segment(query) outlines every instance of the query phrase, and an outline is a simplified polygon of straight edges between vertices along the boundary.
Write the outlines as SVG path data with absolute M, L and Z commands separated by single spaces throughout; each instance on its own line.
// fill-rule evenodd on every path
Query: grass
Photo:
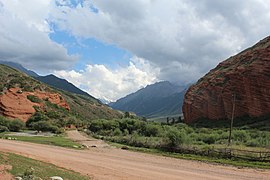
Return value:
M 203 162 L 216 163 L 224 165 L 230 165 L 240 167 L 258 168 L 263 169 L 270 169 L 270 163 L 264 162 L 250 161 L 246 161 L 235 159 L 230 159 L 218 158 L 203 156 L 196 155 L 190 154 L 182 154 L 178 153 L 166 152 L 161 150 L 150 148 L 145 148 L 130 146 L 117 143 L 110 142 L 106 142 L 109 144 L 113 146 L 118 148 L 122 148 L 124 146 L 129 148 L 127 149 L 132 151 L 139 152 L 140 152 L 158 155 L 175 158 L 190 160 L 202 161 Z
M 48 179 L 53 176 L 59 176 L 66 180 L 86 180 L 91 178 L 84 176 L 76 172 L 72 171 L 62 168 L 56 166 L 52 164 L 47 163 L 38 161 L 33 159 L 10 153 L 1 153 L 0 151 L 0 164 L 11 165 L 12 169 L 8 172 L 15 176 L 20 176 L 25 172 L 32 167 L 34 170 L 34 175 L 43 179 Z
M 40 144 L 52 145 L 64 147 L 69 148 L 79 149 L 83 149 L 84 148 L 82 145 L 62 136 L 50 136 L 52 137 L 36 136 L 32 137 L 28 136 L 13 136 L 6 133 L 0 133 L 0 139 L 1 137 L 6 139 L 6 138 L 10 137 L 11 139 L 15 139 L 15 140 L 28 142 Z

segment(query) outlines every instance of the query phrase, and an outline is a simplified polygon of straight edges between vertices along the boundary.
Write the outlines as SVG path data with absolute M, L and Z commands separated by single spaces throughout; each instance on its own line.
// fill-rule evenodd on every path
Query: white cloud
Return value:
M 99 64 L 92 65 L 88 65 L 85 69 L 78 72 L 73 71 L 57 71 L 54 73 L 58 76 L 66 79 L 95 97 L 113 101 L 117 100 L 117 99 L 137 90 L 140 88 L 157 81 L 156 77 L 159 72 L 159 68 L 152 68 L 144 59 L 136 57 L 132 57 L 127 67 L 120 67 L 114 70 Z
M 78 58 L 75 56 L 68 55 L 67 51 L 63 46 L 52 41 L 49 37 L 50 27 L 47 21 L 51 7 L 51 1 L 47 0 L 42 0 L 38 1 L 32 0 L 18 1 L 0 0 L 1 4 L 0 9 L 0 54 L 0 60 L 17 62 L 30 69 L 39 70 L 39 72 L 66 68 L 75 62 Z
M 161 1 L 163 0 L 134 0 L 132 1 L 120 0 L 109 1 L 105 0 L 94 0 L 90 1 L 85 1 L 76 7 L 65 6 L 59 7 L 53 12 L 52 21 L 56 23 L 61 29 L 66 30 L 76 36 L 87 38 L 95 38 L 104 42 L 114 44 L 130 51 L 137 56 L 148 60 L 153 64 L 161 69 L 160 79 L 172 80 L 182 83 L 189 82 L 197 79 L 224 59 L 251 45 L 257 41 L 268 35 L 270 20 L 270 6 L 268 0 L 243 0 L 235 1 L 231 0 L 225 1 L 201 0 L 202 1 L 179 0 Z M 98 9 L 98 13 L 90 9 L 94 8 Z

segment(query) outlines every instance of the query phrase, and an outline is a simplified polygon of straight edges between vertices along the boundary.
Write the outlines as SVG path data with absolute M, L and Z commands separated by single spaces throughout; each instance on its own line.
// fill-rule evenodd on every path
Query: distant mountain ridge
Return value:
M 64 79 L 59 78 L 52 74 L 46 76 L 42 76 L 34 77 L 34 78 L 42 82 L 59 89 L 67 91 L 73 93 L 88 96 L 94 98 L 94 97 L 85 92 L 78 88 L 76 86 Z
M 34 77 L 38 77 L 39 75 L 33 71 L 27 69 L 21 65 L 22 64 L 6 61 L 0 61 L 0 64 L 3 64 L 14 68 L 30 76 Z
M 5 61 L 0 61 L 0 64 L 3 64 L 14 68 L 38 80 L 51 86 L 59 89 L 62 90 L 77 94 L 84 95 L 95 99 L 97 99 L 86 92 L 80 89 L 71 83 L 64 79 L 59 78 L 54 75 L 51 74 L 46 76 L 40 76 L 36 73 L 33 71 L 29 70 L 25 68 L 21 65 L 17 63 Z
M 187 86 L 181 86 L 175 85 L 167 81 L 161 81 L 163 82 L 158 82 L 154 84 L 146 86 L 146 87 L 139 90 L 138 91 L 118 100 L 115 102 L 109 104 L 112 108 L 123 111 L 130 111 L 135 113 L 140 116 L 151 117 L 177 115 L 182 113 L 181 109 L 185 92 L 186 92 Z

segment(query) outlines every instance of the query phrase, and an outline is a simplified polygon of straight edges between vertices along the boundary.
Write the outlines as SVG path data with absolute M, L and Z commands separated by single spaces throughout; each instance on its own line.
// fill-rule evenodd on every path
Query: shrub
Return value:
M 180 131 L 176 129 L 172 128 L 166 133 L 165 137 L 166 145 L 170 148 L 175 148 L 186 143 L 187 137 L 184 131 Z
M 94 120 L 93 122 L 92 120 L 88 128 L 88 129 L 93 132 L 97 132 L 103 129 L 103 124 L 101 120 Z
M 251 139 L 253 140 L 249 140 L 246 144 L 247 146 L 254 147 L 258 147 L 259 146 L 259 142 L 255 139 Z
M 116 128 L 113 132 L 114 137 L 115 136 L 119 136 L 122 135 L 122 131 L 118 128 Z
M 10 120 L 8 120 L 3 116 L 0 115 L 0 124 L 1 126 L 5 126 L 8 127 L 9 121 Z
M 12 120 L 9 122 L 8 129 L 11 131 L 18 132 L 19 131 L 24 127 L 24 123 L 20 120 L 18 119 L 14 119 L 16 120 Z
M 146 124 L 145 129 L 144 135 L 146 136 L 150 136 L 148 137 L 153 136 L 157 136 L 159 135 L 161 131 L 160 126 L 152 124 Z
M 28 127 L 32 127 L 32 123 L 42 121 L 46 121 L 50 119 L 42 112 L 36 112 L 32 117 L 27 120 L 26 125 Z
M 3 132 L 8 132 L 9 131 L 8 127 L 0 125 L 0 133 Z
M 211 134 L 203 134 L 205 135 L 201 135 L 200 140 L 202 140 L 204 143 L 209 144 L 214 144 L 216 140 L 216 139 L 215 135 Z
M 32 123 L 32 127 L 34 130 L 41 131 L 49 131 L 54 133 L 59 132 L 59 128 L 58 127 L 53 125 L 49 122 L 45 121 L 38 121 L 40 122 L 36 122 Z
M 46 112 L 46 116 L 49 118 L 53 119 L 57 119 L 61 118 L 61 114 L 59 112 L 55 111 L 48 111 L 50 112 Z
M 233 132 L 233 138 L 235 141 L 244 142 L 242 143 L 246 142 L 249 138 L 250 139 L 249 133 L 248 135 L 247 132 L 244 130 L 236 130 L 234 131 Z
M 36 103 L 40 103 L 41 101 L 37 96 L 31 95 L 27 95 L 27 99 L 31 101 L 32 102 Z

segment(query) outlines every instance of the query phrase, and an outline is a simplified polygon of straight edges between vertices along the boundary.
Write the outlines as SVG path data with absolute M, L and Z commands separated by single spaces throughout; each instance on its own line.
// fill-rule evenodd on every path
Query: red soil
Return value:
M 33 106 L 43 107 L 45 105 L 42 103 L 35 103 L 30 101 L 27 97 L 28 95 L 32 95 L 44 100 L 46 99 L 51 102 L 51 103 L 56 104 L 68 110 L 70 110 L 70 108 L 66 101 L 62 98 L 60 94 L 56 93 L 44 92 L 40 91 L 28 92 L 24 92 L 19 88 L 10 88 L 10 89 L 0 96 L 0 114 L 10 118 L 17 118 L 25 122 L 26 121 L 35 113 L 35 108 L 34 110 Z

